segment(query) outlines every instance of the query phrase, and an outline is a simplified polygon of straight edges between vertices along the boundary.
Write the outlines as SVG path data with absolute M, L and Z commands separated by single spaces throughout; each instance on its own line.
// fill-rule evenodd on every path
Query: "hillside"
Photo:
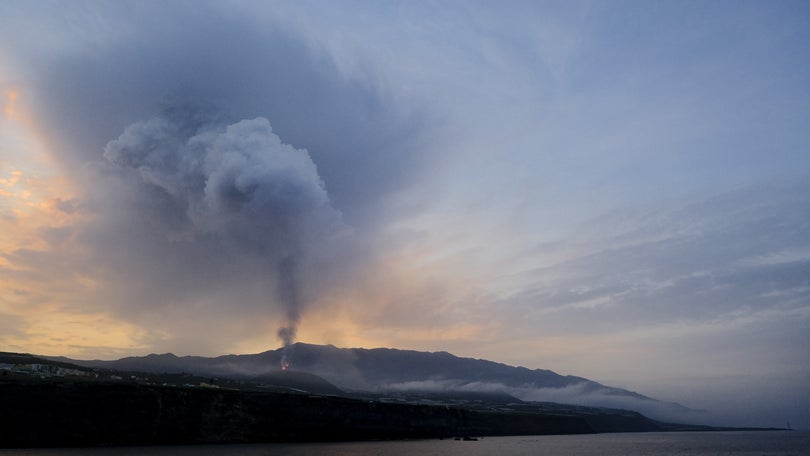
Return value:
M 85 366 L 24 354 L 0 353 L 0 404 L 15 413 L 0 414 L 0 447 L 118 445 L 388 439 L 466 436 L 703 430 L 720 430 L 711 427 L 662 423 L 634 411 L 544 402 L 527 402 L 502 391 L 396 389 L 346 392 L 313 373 L 277 369 L 249 378 L 208 377 L 182 372 L 145 372 L 137 359 L 126 359 L 127 366 L 141 368 L 137 372 Z M 415 358 L 431 358 L 430 354 L 417 354 Z M 140 359 L 166 359 L 165 355 Z M 431 371 L 426 366 L 422 373 L 427 376 Z M 499 366 L 486 362 L 480 366 Z M 376 354 L 391 355 L 387 350 Z
M 486 360 L 458 357 L 446 352 L 423 352 L 385 348 L 368 349 L 350 348 L 297 343 L 288 348 L 293 370 L 319 376 L 344 391 L 398 392 L 503 392 L 527 401 L 564 402 L 580 405 L 631 409 L 665 420 L 695 418 L 693 411 L 678 404 L 662 402 L 635 392 L 608 386 L 582 377 L 558 374 L 550 370 L 517 367 Z M 196 356 L 178 356 L 167 354 L 123 358 L 115 361 L 69 361 L 83 366 L 147 372 L 192 373 L 197 375 L 248 378 L 280 371 L 280 363 L 284 353 L 282 348 L 257 354 L 228 355 L 209 358 Z

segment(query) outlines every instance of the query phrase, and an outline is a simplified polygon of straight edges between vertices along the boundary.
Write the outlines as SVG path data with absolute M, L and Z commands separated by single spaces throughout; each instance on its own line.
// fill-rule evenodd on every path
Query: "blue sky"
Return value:
M 255 352 L 278 346 L 277 328 L 294 325 L 299 340 L 343 346 L 387 346 L 454 353 L 582 376 L 711 412 L 710 420 L 755 425 L 810 424 L 808 390 L 810 339 L 810 8 L 803 2 L 338 2 L 9 2 L 0 5 L 0 76 L 6 110 L 0 128 L 0 259 L 2 349 L 105 358 L 153 352 L 206 355 Z

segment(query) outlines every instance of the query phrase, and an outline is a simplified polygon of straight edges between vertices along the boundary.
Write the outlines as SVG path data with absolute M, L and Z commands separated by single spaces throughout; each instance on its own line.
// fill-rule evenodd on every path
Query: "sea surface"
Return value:
M 38 456 L 61 455 L 117 456 L 149 455 L 153 456 L 180 455 L 248 456 L 279 455 L 335 455 L 339 456 L 406 455 L 435 456 L 522 455 L 610 456 L 617 455 L 632 456 L 636 455 L 653 456 L 665 455 L 694 456 L 754 455 L 759 456 L 810 456 L 810 431 L 760 431 L 753 432 L 628 433 L 581 435 L 498 437 L 489 437 L 474 441 L 436 440 L 328 443 L 209 445 L 132 447 L 39 449 L 0 449 L 0 456 Z

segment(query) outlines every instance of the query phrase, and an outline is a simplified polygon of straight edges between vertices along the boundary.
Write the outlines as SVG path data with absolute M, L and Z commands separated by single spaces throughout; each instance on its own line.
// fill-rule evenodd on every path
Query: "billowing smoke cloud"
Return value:
M 129 183 L 130 191 L 153 195 L 130 208 L 149 218 L 149 223 L 161 225 L 154 235 L 163 238 L 170 250 L 163 253 L 172 255 L 177 245 L 205 251 L 212 245 L 237 257 L 247 257 L 255 268 L 249 275 L 256 280 L 274 280 L 275 294 L 268 297 L 282 322 L 277 334 L 287 347 L 293 342 L 302 311 L 301 280 L 309 252 L 323 240 L 339 232 L 342 226 L 340 213 L 332 207 L 324 185 L 308 152 L 283 143 L 265 118 L 242 120 L 225 127 L 182 110 L 183 114 L 172 113 L 130 125 L 117 139 L 108 142 L 104 152 L 105 162 L 99 166 L 105 176 Z M 212 287 L 233 280 L 233 275 L 247 272 L 238 270 L 219 274 Z M 207 259 L 212 262 L 238 260 L 227 256 Z M 180 264 L 187 269 L 197 269 L 196 264 Z

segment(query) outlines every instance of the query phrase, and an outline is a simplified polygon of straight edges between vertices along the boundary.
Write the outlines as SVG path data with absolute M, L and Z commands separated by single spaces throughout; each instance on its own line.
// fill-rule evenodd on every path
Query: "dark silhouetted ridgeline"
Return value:
M 398 404 L 325 396 L 202 388 L 166 387 L 127 383 L 50 382 L 32 383 L 0 383 L 0 400 L 4 411 L 0 416 L 0 445 L 4 447 L 79 446 L 299 441 L 325 441 L 430 438 L 475 435 L 572 434 L 595 432 L 584 417 L 524 413 L 486 412 L 439 406 Z
M 86 446 L 258 442 L 405 439 L 468 436 L 564 434 L 696 430 L 720 430 L 712 427 L 661 423 L 633 411 L 542 402 L 526 402 L 500 391 L 410 391 L 346 392 L 320 377 L 309 373 L 277 370 L 246 379 L 204 377 L 186 373 L 153 373 L 82 366 L 26 354 L 0 353 L 0 447 Z

